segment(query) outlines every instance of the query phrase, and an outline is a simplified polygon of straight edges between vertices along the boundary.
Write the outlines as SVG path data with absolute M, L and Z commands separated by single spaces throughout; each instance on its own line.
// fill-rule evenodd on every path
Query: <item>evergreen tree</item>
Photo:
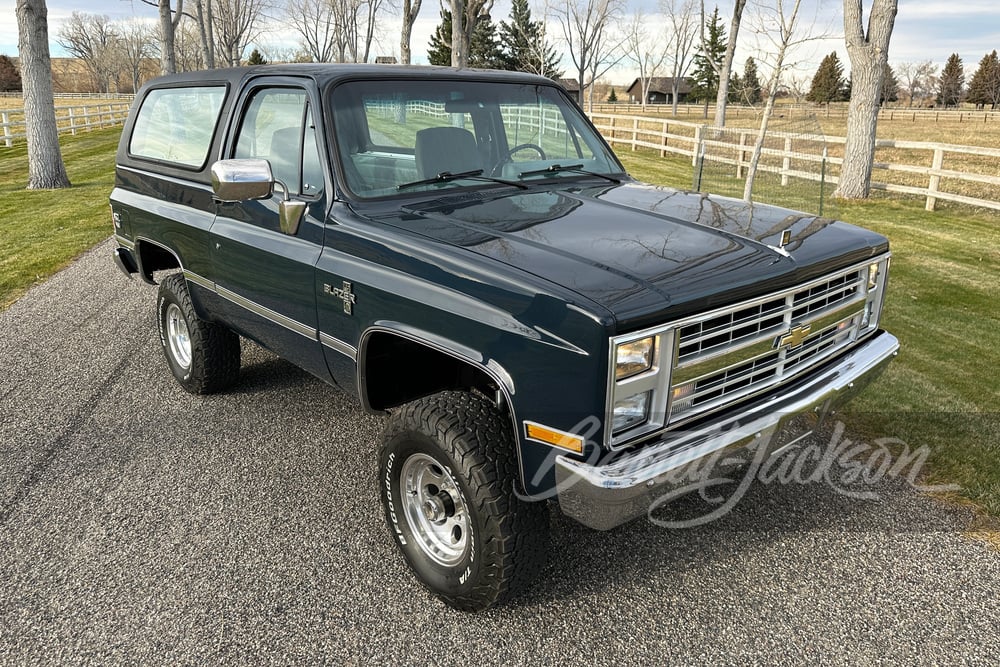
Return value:
M 744 72 L 742 80 L 741 101 L 746 104 L 755 105 L 759 104 L 762 99 L 762 87 L 760 82 L 756 63 L 752 57 L 748 57 L 745 63 Z
M 707 102 L 715 100 L 718 92 L 719 76 L 717 69 L 721 66 L 727 47 L 725 30 L 716 7 L 706 23 L 707 33 L 704 43 L 699 46 L 698 51 L 693 60 L 692 82 L 690 95 L 691 99 Z
M 430 39 L 428 51 L 428 61 L 430 65 L 447 66 L 451 66 L 451 53 L 452 15 L 450 11 L 446 10 L 442 7 L 440 11 L 441 21 L 432 35 Z
M 962 60 L 956 52 L 949 56 L 940 78 L 937 102 L 945 106 L 957 106 L 962 100 L 965 80 Z
M 890 102 L 897 102 L 899 98 L 899 84 L 893 69 L 887 62 L 885 71 L 880 99 L 880 105 Z
M 1000 63 L 996 49 L 983 57 L 970 81 L 967 98 L 969 102 L 976 104 L 977 108 L 984 108 L 988 104 L 995 110 L 1000 102 Z
M 557 68 L 561 59 L 553 46 L 545 41 L 544 25 L 542 21 L 532 21 L 531 11 L 527 0 L 513 0 L 508 22 L 501 22 L 499 32 L 500 40 L 504 51 L 502 68 L 510 70 L 528 72 L 542 75 L 557 80 L 563 76 L 563 72 Z
M 612 87 L 607 99 L 607 103 L 614 104 L 618 102 L 618 98 L 616 94 L 615 89 Z
M 824 57 L 812 81 L 811 87 L 806 97 L 808 101 L 820 104 L 826 104 L 836 101 L 842 101 L 849 98 L 849 94 L 846 90 L 843 67 L 836 53 L 836 51 Z
M 0 55 L 0 92 L 22 91 L 21 75 L 11 59 L 6 55 Z
M 737 73 L 733 71 L 730 77 L 730 82 L 728 88 L 727 100 L 731 103 L 741 103 L 743 100 L 743 81 Z
M 477 21 L 470 42 L 468 66 L 478 68 L 503 68 L 504 55 L 497 39 L 496 28 L 489 15 L 483 15 Z M 442 20 L 431 37 L 428 53 L 428 60 L 431 65 L 451 66 L 451 50 L 452 16 L 451 12 L 442 8 L 441 13 Z
M 258 49 L 254 48 L 249 57 L 247 61 L 247 65 L 265 65 L 269 63 L 263 56 Z

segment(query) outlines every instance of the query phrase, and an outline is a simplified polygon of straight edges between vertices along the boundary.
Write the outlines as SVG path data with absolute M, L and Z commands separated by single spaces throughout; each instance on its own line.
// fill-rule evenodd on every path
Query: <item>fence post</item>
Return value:
M 699 149 L 701 148 L 703 154 L 703 140 L 702 135 L 704 126 L 697 126 L 695 129 L 694 144 L 692 148 L 692 166 L 694 167 L 698 166 L 698 157 Z
M 737 152 L 736 177 L 738 179 L 743 178 L 743 166 L 745 158 L 745 149 L 747 136 L 745 132 L 740 132 L 739 148 Z
M 784 153 L 782 165 L 781 184 L 783 186 L 788 186 L 788 172 L 791 166 L 791 158 L 790 154 L 792 149 L 792 141 L 791 137 L 786 137 L 784 144 Z
M 828 154 L 828 147 L 824 145 L 823 149 L 821 167 L 820 182 L 819 205 L 819 210 L 818 215 L 822 217 L 823 215 L 825 192 L 826 175 Z
M 660 157 L 666 157 L 667 153 L 666 148 L 668 144 L 668 139 L 669 125 L 667 121 L 663 121 L 662 126 L 662 146 L 664 147 L 660 152 Z
M 943 163 L 944 151 L 940 148 L 935 148 L 931 169 L 932 171 L 930 178 L 928 189 L 928 194 L 925 207 L 926 211 L 934 211 L 936 204 L 936 197 L 932 196 L 939 191 L 938 190 L 940 183 L 940 176 L 937 172 L 942 169 Z
M 616 138 L 615 129 L 616 125 L 615 121 L 616 117 L 615 115 L 610 115 L 610 143 L 614 144 Z
M 3 112 L 0 115 L 2 117 L 3 133 L 5 144 L 8 148 L 12 147 L 12 140 L 10 126 L 10 116 L 8 112 Z
M 76 129 L 74 109 L 73 107 L 69 107 L 68 112 L 69 125 L 71 134 L 74 136 L 76 135 Z
M 636 145 L 638 133 L 639 120 L 636 116 L 633 119 L 632 135 L 631 144 L 631 149 L 633 152 L 636 151 Z

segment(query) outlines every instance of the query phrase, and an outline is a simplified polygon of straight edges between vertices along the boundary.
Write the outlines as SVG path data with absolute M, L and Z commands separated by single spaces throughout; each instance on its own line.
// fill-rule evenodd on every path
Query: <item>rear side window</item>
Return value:
M 146 96 L 137 115 L 129 146 L 129 154 L 136 156 L 170 162 L 189 167 L 200 167 L 205 163 L 226 91 L 224 86 L 158 89 L 150 91 Z

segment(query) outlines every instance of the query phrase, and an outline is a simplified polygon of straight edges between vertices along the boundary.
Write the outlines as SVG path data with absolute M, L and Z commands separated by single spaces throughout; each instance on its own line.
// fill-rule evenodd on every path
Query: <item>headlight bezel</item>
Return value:
M 662 429 L 666 421 L 667 392 L 669 387 L 674 349 L 674 329 L 672 325 L 668 325 L 611 338 L 609 352 L 607 407 L 605 423 L 605 442 L 613 449 L 621 449 L 625 442 Z M 629 372 L 618 378 L 618 363 L 621 349 L 639 343 L 649 339 L 649 363 L 643 368 Z M 647 394 L 645 420 L 633 422 L 617 430 L 614 426 L 615 407 L 620 403 L 642 394 Z

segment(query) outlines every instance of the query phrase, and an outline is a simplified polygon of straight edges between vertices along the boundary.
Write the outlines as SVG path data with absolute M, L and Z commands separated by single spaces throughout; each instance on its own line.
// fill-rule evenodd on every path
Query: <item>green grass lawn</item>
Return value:
M 962 207 L 944 207 L 934 214 L 923 211 L 922 201 L 879 197 L 863 203 L 836 203 L 832 214 L 888 235 L 894 252 L 884 326 L 901 339 L 902 351 L 881 380 L 852 404 L 845 419 L 866 438 L 896 437 L 914 448 L 926 445 L 932 449 L 930 479 L 958 483 L 966 496 L 997 518 L 1000 513 L 1000 360 L 1000 216 Z M 26 155 L 24 145 L 0 151 L 0 218 L 5 226 L 0 242 L 0 307 L 6 307 L 28 287 L 52 274 L 78 254 L 112 233 L 107 199 L 113 183 L 114 154 L 119 131 L 112 129 L 62 139 L 64 156 L 74 188 L 57 191 L 26 191 Z M 652 153 L 621 151 L 621 156 L 629 172 L 643 181 L 690 188 L 691 162 L 676 158 L 662 159 Z M 815 200 L 793 187 L 786 196 L 769 187 L 766 194 L 777 202 L 809 209 Z M 706 179 L 713 189 L 734 190 L 724 179 Z
M 108 197 L 113 185 L 115 152 L 120 134 L 120 127 L 59 138 L 72 188 L 53 191 L 25 190 L 27 179 L 26 145 L 22 143 L 10 148 L 0 148 L 0 223 L 4 227 L 0 238 L 0 308 L 6 308 L 30 286 L 46 278 L 70 262 L 74 257 L 109 235 L 112 230 Z

